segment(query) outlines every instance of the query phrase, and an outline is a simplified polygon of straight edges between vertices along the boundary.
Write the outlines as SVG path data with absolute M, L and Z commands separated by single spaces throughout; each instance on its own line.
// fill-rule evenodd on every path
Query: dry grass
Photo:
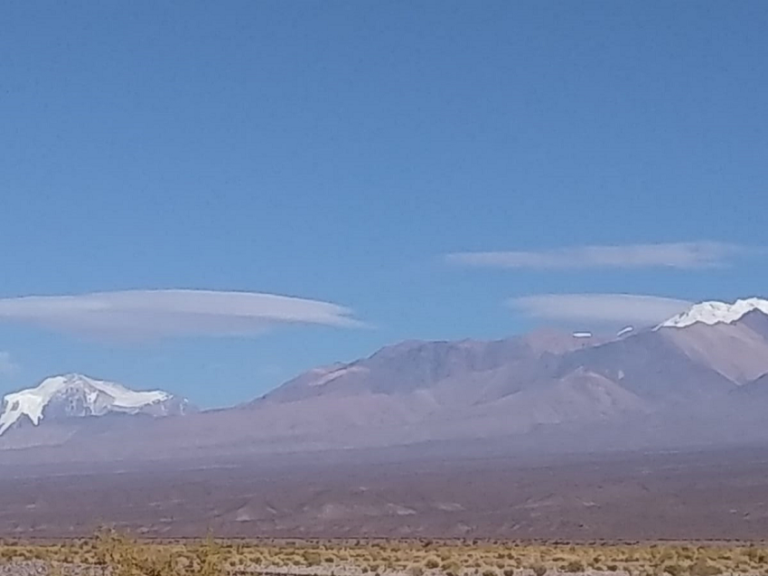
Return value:
M 268 541 L 252 542 L 207 540 L 190 542 L 162 542 L 137 540 L 106 530 L 91 539 L 44 544 L 6 542 L 0 545 L 0 574 L 26 574 L 22 567 L 36 567 L 29 574 L 106 574 L 112 576 L 211 576 L 243 574 L 345 576 L 543 576 L 549 574 L 621 574 L 631 576 L 716 576 L 722 574 L 743 574 L 762 575 L 768 573 L 768 549 L 760 545 L 630 544 L 546 544 L 495 542 L 438 542 L 427 540 L 395 541 Z

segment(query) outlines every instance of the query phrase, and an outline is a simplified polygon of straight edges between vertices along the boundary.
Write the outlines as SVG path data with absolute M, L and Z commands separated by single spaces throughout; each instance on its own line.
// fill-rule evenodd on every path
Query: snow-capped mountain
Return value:
M 609 337 L 544 329 L 499 340 L 409 341 L 391 344 L 361 359 L 308 370 L 254 401 L 233 408 L 213 410 L 182 418 L 153 418 L 149 416 L 187 412 L 187 403 L 163 391 L 135 392 L 119 385 L 75 375 L 47 379 L 36 388 L 6 395 L 0 423 L 0 458 L 14 458 L 24 449 L 59 445 L 61 458 L 138 458 L 225 453 L 288 451 L 403 445 L 412 443 L 511 438 L 521 446 L 535 448 L 541 437 L 558 444 L 583 431 L 590 451 L 614 443 L 638 446 L 646 441 L 673 446 L 677 442 L 720 442 L 710 431 L 721 423 L 728 438 L 768 438 L 768 300 L 752 298 L 731 303 L 703 302 L 655 327 L 629 326 Z
M 661 323 L 657 328 L 683 328 L 698 323 L 712 325 L 724 323 L 731 324 L 756 309 L 768 315 L 768 300 L 758 298 L 739 299 L 732 303 L 713 301 L 709 301 L 696 304 L 689 309 Z
M 15 426 L 28 422 L 37 426 L 44 420 L 51 420 L 63 418 L 80 418 L 90 416 L 101 416 L 109 413 L 146 414 L 153 416 L 182 415 L 191 409 L 188 401 L 163 391 L 133 391 L 120 384 L 91 378 L 80 374 L 69 374 L 47 378 L 35 387 L 8 394 L 4 397 L 0 419 L 0 436 Z

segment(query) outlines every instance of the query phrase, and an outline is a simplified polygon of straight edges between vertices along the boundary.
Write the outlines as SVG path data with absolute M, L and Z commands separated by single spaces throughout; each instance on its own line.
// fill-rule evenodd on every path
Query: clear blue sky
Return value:
M 768 273 L 761 249 L 768 245 L 768 4 L 764 2 L 481 1 L 233 2 L 7 1 L 0 8 L 0 234 L 2 243 L 0 296 L 13 311 L 18 297 L 182 288 L 279 294 L 349 307 L 366 328 L 277 321 L 251 335 L 223 335 L 200 329 L 170 337 L 127 339 L 77 331 L 78 318 L 46 318 L 45 300 L 34 311 L 0 322 L 0 392 L 29 385 L 51 373 L 78 371 L 144 388 L 165 387 L 208 407 L 250 399 L 309 366 L 366 355 L 385 344 L 408 338 L 501 337 L 543 323 L 507 300 L 544 294 L 634 294 L 692 300 L 765 294 Z M 474 252 L 503 252 L 489 263 Z

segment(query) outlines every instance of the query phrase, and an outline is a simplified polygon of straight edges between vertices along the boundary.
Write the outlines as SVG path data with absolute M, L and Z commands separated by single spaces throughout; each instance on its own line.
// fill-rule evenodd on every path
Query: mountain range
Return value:
M 163 391 L 133 392 L 120 385 L 75 375 L 50 378 L 34 388 L 5 396 L 0 423 L 0 458 L 7 458 L 10 449 L 28 448 L 26 454 L 66 454 L 71 446 L 91 458 L 170 457 L 208 454 L 259 453 L 448 443 L 453 446 L 481 444 L 535 450 L 549 448 L 596 450 L 626 445 L 647 446 L 768 441 L 768 301 L 754 298 L 731 303 L 704 302 L 654 327 L 622 331 L 610 337 L 582 333 L 574 334 L 545 329 L 496 341 L 407 341 L 383 348 L 367 358 L 314 369 L 300 375 L 252 402 L 226 409 L 197 412 L 189 402 Z

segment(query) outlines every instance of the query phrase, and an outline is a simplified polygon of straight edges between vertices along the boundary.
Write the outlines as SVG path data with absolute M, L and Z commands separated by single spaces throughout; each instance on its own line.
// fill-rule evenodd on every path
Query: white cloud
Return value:
M 339 327 L 358 327 L 364 324 L 353 318 L 351 310 L 332 303 L 262 293 L 191 290 L 146 290 L 96 293 L 66 296 L 32 296 L 0 299 L 0 321 L 5 320 L 37 325 L 62 331 L 123 338 L 138 338 L 193 335 L 225 336 L 255 334 L 275 324 L 309 324 Z
M 6 351 L 0 351 L 0 377 L 11 376 L 15 374 L 19 370 L 19 366 L 14 362 L 10 353 Z
M 726 267 L 734 258 L 764 251 L 759 249 L 721 242 L 700 241 L 692 242 L 622 245 L 601 245 L 581 246 L 535 251 L 463 252 L 448 254 L 445 259 L 450 263 L 476 267 L 547 269 L 624 268 L 653 268 L 700 269 Z
M 693 303 L 683 300 L 644 295 L 628 294 L 543 294 L 510 299 L 506 302 L 509 307 L 530 317 L 549 320 L 607 323 L 624 323 L 644 326 L 657 324 L 689 308 Z

